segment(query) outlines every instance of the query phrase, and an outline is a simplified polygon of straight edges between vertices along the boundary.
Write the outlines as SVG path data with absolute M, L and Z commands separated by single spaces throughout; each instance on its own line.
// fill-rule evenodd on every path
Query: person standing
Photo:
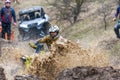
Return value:
M 116 35 L 116 37 L 120 39 L 120 35 L 119 31 L 120 27 L 120 0 L 118 0 L 118 6 L 116 10 L 115 15 L 113 19 L 113 21 L 116 21 L 118 18 L 118 21 L 116 25 L 114 27 L 114 31 Z
M 13 23 L 16 27 L 16 16 L 15 12 L 13 8 L 11 8 L 10 3 L 11 5 L 11 1 L 9 0 L 5 0 L 5 6 L 1 8 L 0 15 L 0 25 L 2 25 L 2 38 L 5 39 L 5 35 L 7 32 L 7 36 L 8 38 L 6 39 L 10 40 L 11 36 L 11 23 L 13 22 Z M 12 20 L 13 20 L 13 21 L 12 21 Z

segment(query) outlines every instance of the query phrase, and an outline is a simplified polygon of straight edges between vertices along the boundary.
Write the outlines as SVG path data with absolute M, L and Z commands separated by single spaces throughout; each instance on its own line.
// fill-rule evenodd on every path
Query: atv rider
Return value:
M 8 39 L 9 40 L 10 40 L 11 34 L 11 29 L 12 17 L 14 21 L 13 24 L 16 25 L 16 16 L 15 12 L 13 8 L 11 8 L 10 3 L 11 5 L 11 1 L 9 0 L 5 0 L 5 6 L 1 9 L 0 14 L 0 25 L 2 25 L 2 38 L 6 39 L 5 38 L 5 33 L 7 33 Z
M 50 48 L 52 43 L 56 41 L 59 37 L 58 33 L 59 35 L 59 27 L 57 26 L 53 26 L 49 28 L 49 35 L 46 36 L 37 41 L 35 44 L 29 43 L 29 44 L 31 47 L 36 49 L 36 53 L 39 53 L 43 47 L 43 44 L 39 44 L 42 43 L 46 43 L 48 47 L 49 50 Z

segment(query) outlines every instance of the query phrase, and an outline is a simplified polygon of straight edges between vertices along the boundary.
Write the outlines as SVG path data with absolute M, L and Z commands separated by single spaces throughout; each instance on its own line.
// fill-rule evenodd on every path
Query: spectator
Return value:
M 12 17 L 13 19 L 13 24 L 16 25 L 16 16 L 15 12 L 13 8 L 11 8 L 10 3 L 11 5 L 11 1 L 9 0 L 5 0 L 5 6 L 1 9 L 0 14 L 0 25 L 2 25 L 2 38 L 6 39 L 5 38 L 5 33 L 7 33 L 8 40 L 10 40 L 11 34 L 11 29 Z

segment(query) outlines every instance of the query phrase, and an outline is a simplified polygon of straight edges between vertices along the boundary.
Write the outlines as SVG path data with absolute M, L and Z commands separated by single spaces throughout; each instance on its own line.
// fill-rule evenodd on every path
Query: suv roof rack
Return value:
M 32 6 L 34 7 L 24 9 L 20 11 L 19 10 L 19 15 L 23 15 L 26 14 L 37 11 L 41 11 L 42 7 L 40 6 Z

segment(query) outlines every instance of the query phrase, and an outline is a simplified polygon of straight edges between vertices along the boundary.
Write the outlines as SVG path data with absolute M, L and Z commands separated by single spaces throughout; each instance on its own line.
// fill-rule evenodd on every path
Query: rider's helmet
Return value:
M 49 30 L 49 32 L 50 36 L 54 38 L 55 37 L 59 34 L 59 28 L 56 24 L 55 26 L 51 26 Z
M 11 3 L 11 0 L 5 0 L 5 3 Z

